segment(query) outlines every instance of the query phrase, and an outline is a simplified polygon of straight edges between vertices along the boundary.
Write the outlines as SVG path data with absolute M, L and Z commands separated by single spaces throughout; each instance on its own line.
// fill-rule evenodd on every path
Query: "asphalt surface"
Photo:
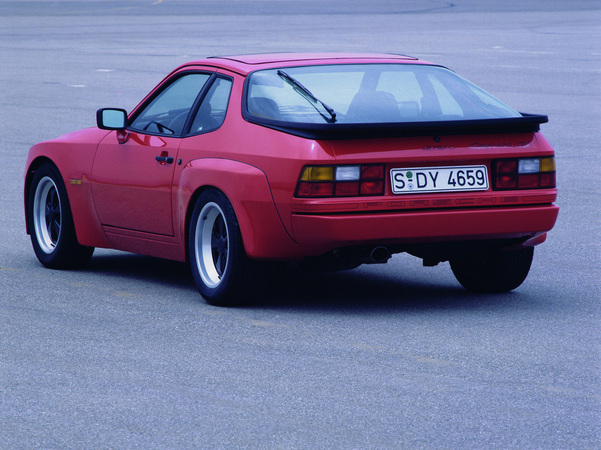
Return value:
M 344 1 L 98 1 L 0 1 L 0 448 L 600 448 L 601 398 L 601 196 L 600 157 L 601 80 L 601 4 L 597 1 Z M 550 115 L 542 130 L 557 152 L 560 217 L 547 242 L 537 248 L 531 275 L 517 291 L 503 295 L 475 296 L 460 289 L 447 264 L 423 269 L 419 260 L 401 254 L 384 266 L 372 266 L 335 274 L 307 275 L 291 269 L 256 307 L 225 309 L 208 306 L 197 293 L 185 264 L 104 250 L 98 251 L 86 271 L 61 272 L 44 269 L 36 260 L 24 228 L 21 184 L 27 150 L 34 143 L 94 124 L 98 107 L 123 107 L 129 110 L 176 65 L 200 57 L 219 54 L 298 50 L 397 52 L 445 64 L 521 111 Z

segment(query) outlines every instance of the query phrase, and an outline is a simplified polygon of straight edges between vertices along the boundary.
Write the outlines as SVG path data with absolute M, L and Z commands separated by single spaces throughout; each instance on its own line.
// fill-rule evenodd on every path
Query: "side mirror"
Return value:
M 124 130 L 127 126 L 127 113 L 125 110 L 117 108 L 104 108 L 98 110 L 96 115 L 97 123 L 98 128 L 106 130 Z

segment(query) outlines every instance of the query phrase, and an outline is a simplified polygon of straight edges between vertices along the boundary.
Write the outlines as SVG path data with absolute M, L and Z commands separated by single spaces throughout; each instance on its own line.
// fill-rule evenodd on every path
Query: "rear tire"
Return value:
M 501 293 L 510 291 L 521 285 L 528 275 L 533 258 L 534 247 L 527 247 L 516 250 L 482 253 L 454 259 L 449 262 L 456 278 L 463 287 L 471 291 L 485 293 Z
M 45 163 L 38 168 L 34 175 L 29 192 L 27 207 L 28 219 L 32 244 L 35 253 L 38 259 L 44 266 L 54 269 L 71 269 L 83 267 L 91 258 L 94 248 L 80 245 L 77 239 L 71 210 L 65 186 L 59 171 L 52 163 Z
M 232 205 L 223 193 L 214 189 L 210 189 L 200 194 L 191 217 L 188 240 L 190 265 L 195 282 L 203 298 L 210 304 L 217 306 L 239 306 L 247 304 L 260 293 L 265 284 L 268 263 L 250 260 L 246 255 L 238 222 Z

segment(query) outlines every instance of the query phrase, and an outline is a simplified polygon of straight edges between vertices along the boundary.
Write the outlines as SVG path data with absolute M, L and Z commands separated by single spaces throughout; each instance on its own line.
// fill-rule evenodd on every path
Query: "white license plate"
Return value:
M 431 192 L 472 191 L 488 190 L 488 180 L 487 167 L 483 165 L 473 166 L 430 167 L 392 169 L 390 173 L 392 190 L 393 194 L 401 194 Z

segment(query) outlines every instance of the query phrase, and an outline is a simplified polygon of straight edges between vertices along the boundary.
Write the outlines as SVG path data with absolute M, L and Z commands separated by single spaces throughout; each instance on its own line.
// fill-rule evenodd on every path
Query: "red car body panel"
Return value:
M 386 175 L 384 195 L 373 197 L 327 198 L 295 198 L 295 190 L 302 168 L 309 164 L 383 164 L 387 174 L 394 168 L 481 164 L 492 173 L 491 160 L 497 158 L 553 156 L 553 150 L 539 132 L 445 136 L 436 141 L 430 136 L 327 140 L 306 139 L 246 121 L 243 116 L 243 97 L 245 76 L 257 69 L 321 63 L 387 62 L 425 64 L 412 58 L 390 55 L 322 55 L 262 55 L 211 59 L 185 64 L 173 72 L 149 94 L 148 99 L 176 74 L 187 71 L 209 71 L 227 75 L 233 82 L 227 114 L 221 127 L 212 132 L 183 138 L 159 136 L 129 131 L 126 142 L 119 143 L 118 131 L 108 131 L 95 128 L 69 134 L 32 147 L 27 160 L 26 194 L 32 174 L 42 160 L 51 160 L 63 176 L 72 210 L 78 242 L 86 246 L 112 248 L 182 261 L 187 260 L 187 238 L 188 222 L 196 197 L 209 186 L 223 192 L 234 206 L 247 255 L 252 259 L 293 260 L 320 255 L 340 247 L 426 242 L 521 238 L 525 245 L 540 243 L 557 219 L 556 189 L 496 191 L 394 195 Z M 158 163 L 156 156 L 175 158 L 173 164 Z
M 27 204 L 30 182 L 34 171 L 45 161 L 51 161 L 59 170 L 63 177 L 72 211 L 78 211 L 73 216 L 78 241 L 83 245 L 105 248 L 110 248 L 111 246 L 98 219 L 92 197 L 90 175 L 98 142 L 109 132 L 95 128 L 91 128 L 66 134 L 55 139 L 34 145 L 29 151 L 26 163 L 25 200 Z M 26 213 L 26 224 L 28 233 L 32 232 L 28 216 Z

